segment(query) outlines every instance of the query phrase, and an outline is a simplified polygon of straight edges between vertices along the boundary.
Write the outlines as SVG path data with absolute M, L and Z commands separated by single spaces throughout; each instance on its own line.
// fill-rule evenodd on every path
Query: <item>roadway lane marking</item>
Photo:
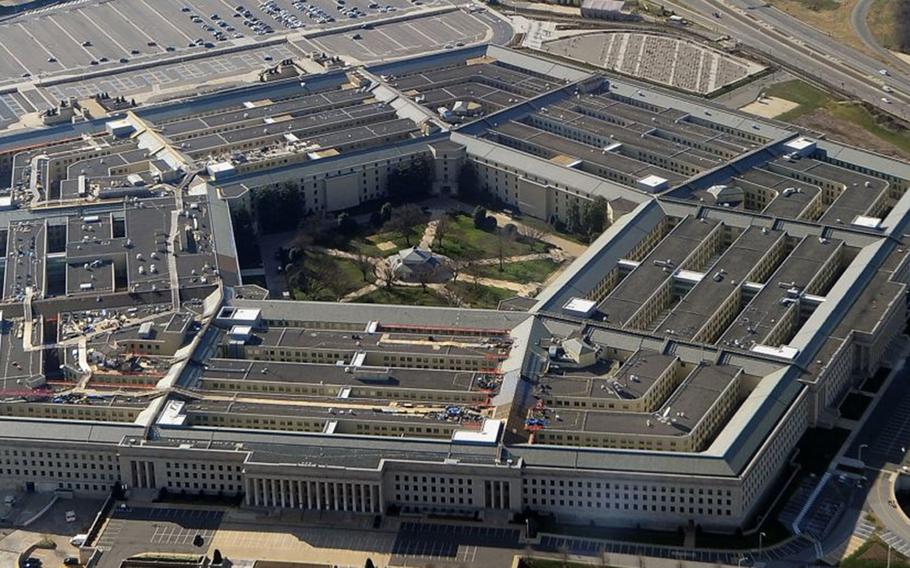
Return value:
M 154 38 L 147 34 L 142 27 L 133 24 L 131 20 L 118 10 L 114 2 L 106 4 L 122 19 L 127 23 L 131 25 L 132 28 L 136 30 L 142 35 L 146 37 L 148 41 L 154 41 Z M 162 49 L 159 45 L 158 50 Z
M 429 46 L 431 47 L 436 45 L 441 42 L 439 42 L 435 39 L 428 36 L 415 27 L 413 26 L 411 22 L 407 22 L 403 24 L 403 27 L 406 26 L 419 35 L 426 39 L 430 42 Z
M 130 54 L 130 50 L 125 48 L 117 41 L 110 35 L 100 26 L 91 18 L 84 14 L 83 9 L 75 9 L 70 12 L 75 12 L 89 22 L 89 26 L 93 26 L 97 29 L 106 37 L 116 46 L 122 50 L 126 55 Z
M 72 41 L 94 60 L 95 58 L 93 54 L 84 46 L 83 47 L 82 42 L 77 40 L 64 28 L 53 18 L 53 15 L 50 15 L 45 18 L 49 20 L 57 27 Z
M 55 55 L 47 49 L 42 42 L 41 42 L 32 34 L 25 28 L 21 22 L 18 22 L 14 25 L 20 28 L 20 30 L 33 40 L 39 47 L 44 50 L 47 55 L 52 57 Z
M 27 72 L 31 73 L 32 72 L 0 41 L 0 46 L 10 55 L 13 60 L 15 60 L 18 65 Z
M 185 33 L 180 28 L 173 24 L 172 24 L 170 20 L 166 18 L 155 9 L 150 6 L 145 0 L 140 0 L 141 4 L 145 5 L 145 8 L 152 12 L 172 28 L 174 29 L 188 41 L 192 41 L 193 39 Z

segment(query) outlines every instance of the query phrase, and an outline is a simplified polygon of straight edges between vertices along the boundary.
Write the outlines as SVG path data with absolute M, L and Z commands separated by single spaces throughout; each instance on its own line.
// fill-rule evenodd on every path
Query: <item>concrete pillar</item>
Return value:
M 152 461 L 146 461 L 145 464 L 147 483 L 148 483 L 147 487 L 152 488 L 156 487 L 154 476 L 154 469 Z
M 322 510 L 322 501 L 323 495 L 322 488 L 324 483 L 320 481 L 315 482 L 316 488 L 316 506 L 317 510 Z
M 342 484 L 342 510 L 347 511 L 348 509 L 348 485 L 346 482 Z
M 301 481 L 297 479 L 296 483 L 297 489 L 297 502 L 296 507 L 300 509 L 304 508 L 303 501 L 303 492 L 302 494 L 303 485 Z
M 499 500 L 499 508 L 504 510 L 505 506 L 505 501 L 504 482 L 498 482 Z
M 314 506 L 314 498 L 313 500 L 314 494 L 313 483 L 310 481 L 306 481 L 307 489 L 307 509 L 313 510 Z
M 269 505 L 273 507 L 278 507 L 278 497 L 277 484 L 275 479 L 270 479 L 270 500 Z
M 253 504 L 258 507 L 261 506 L 261 491 L 259 479 L 252 479 L 253 495 Z
M 244 493 L 245 505 L 248 506 L 251 504 L 251 485 L 250 478 L 244 475 Z

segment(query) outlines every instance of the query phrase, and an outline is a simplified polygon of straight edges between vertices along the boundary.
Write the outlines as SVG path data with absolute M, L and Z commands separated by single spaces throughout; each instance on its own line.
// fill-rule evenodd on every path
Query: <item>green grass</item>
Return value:
M 840 563 L 841 568 L 885 568 L 887 564 L 888 546 L 882 542 L 877 537 L 866 542 L 852 554 Z M 892 549 L 890 566 L 893 568 L 910 568 L 910 560 L 905 556 Z
M 425 222 L 414 226 L 415 234 L 411 237 L 409 246 L 404 236 L 395 231 L 385 231 L 369 224 L 362 224 L 357 226 L 356 231 L 352 234 L 344 234 L 337 230 L 328 230 L 320 232 L 315 240 L 315 244 L 321 247 L 335 249 L 353 253 L 361 253 L 375 257 L 387 257 L 393 255 L 400 249 L 418 245 L 427 226 Z M 383 251 L 375 245 L 386 241 L 390 241 L 395 244 L 395 248 Z
M 470 282 L 460 281 L 448 284 L 447 288 L 451 290 L 461 299 L 463 303 L 473 308 L 496 308 L 501 301 L 516 295 L 514 291 L 496 287 L 480 285 L 476 285 Z
M 426 306 L 449 306 L 448 302 L 430 289 L 425 290 L 420 287 L 396 287 L 389 288 L 383 287 L 359 298 L 355 301 L 361 303 L 414 305 Z
M 325 288 L 315 293 L 307 293 L 299 289 L 295 289 L 290 293 L 295 300 L 308 301 L 336 301 L 346 295 L 368 284 L 363 279 L 363 274 L 354 262 L 346 259 L 331 257 L 327 255 L 318 256 L 329 259 L 336 268 L 335 273 L 331 275 L 331 282 L 324 282 Z M 307 254 L 310 258 L 317 253 L 308 252 Z
M 910 131 L 901 125 L 892 122 L 883 115 L 879 116 L 870 111 L 867 107 L 861 104 L 839 101 L 824 91 L 800 80 L 796 79 L 771 85 L 766 91 L 766 95 L 785 99 L 797 103 L 797 107 L 776 117 L 779 121 L 792 122 L 805 115 L 817 110 L 825 110 L 833 118 L 853 125 L 894 146 L 904 152 L 910 155 Z
M 360 252 L 369 256 L 382 257 L 388 257 L 394 254 L 399 250 L 409 246 L 404 236 L 396 232 L 381 232 L 365 231 L 350 240 L 343 249 L 353 252 Z M 415 227 L 416 233 L 411 239 L 410 246 L 416 246 L 420 241 L 426 228 L 426 224 L 420 224 Z M 395 244 L 395 248 L 383 251 L 379 249 L 376 245 L 389 240 Z
M 441 246 L 437 244 L 434 250 L 455 260 L 491 258 L 498 257 L 499 253 L 499 238 L 497 232 L 489 232 L 474 228 L 472 217 L 462 214 L 450 217 L 448 229 L 443 237 Z M 548 248 L 547 244 L 539 241 L 529 242 L 520 237 L 503 241 L 503 255 L 508 256 L 514 256 L 545 252 Z
M 765 95 L 781 98 L 798 104 L 799 106 L 777 117 L 781 121 L 790 122 L 817 109 L 825 107 L 834 100 L 826 92 L 798 79 L 773 84 L 766 90 Z
M 548 259 L 535 260 L 505 263 L 501 272 L 498 263 L 494 265 L 487 265 L 473 266 L 467 269 L 468 273 L 488 278 L 525 284 L 533 282 L 542 282 L 561 265 Z
M 847 121 L 860 127 L 877 137 L 893 145 L 906 153 L 910 153 L 910 130 L 900 127 L 890 128 L 882 125 L 866 107 L 858 104 L 843 104 L 830 107 L 832 115 L 839 119 Z
M 575 243 L 585 245 L 589 244 L 589 241 L 582 236 L 578 234 L 558 230 L 557 228 L 543 220 L 528 216 L 522 216 L 522 218 L 515 220 L 523 225 L 536 229 L 545 233 L 551 234 Z

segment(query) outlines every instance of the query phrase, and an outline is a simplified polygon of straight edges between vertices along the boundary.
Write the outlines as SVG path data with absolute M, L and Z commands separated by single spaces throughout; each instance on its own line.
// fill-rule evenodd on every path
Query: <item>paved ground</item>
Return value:
M 91 524 L 102 501 L 91 499 L 59 499 L 46 513 L 26 529 L 5 529 L 0 532 L 0 567 L 14 566 L 18 555 L 47 535 L 57 544 L 54 550 L 37 550 L 31 555 L 42 560 L 44 566 L 51 567 L 61 566 L 64 557 L 77 555 L 77 549 L 68 543 L 71 537 L 79 533 L 85 532 Z M 65 511 L 75 511 L 77 520 L 69 524 L 65 519 Z M 17 507 L 29 507 L 29 496 L 20 495 L 21 500 Z M 35 495 L 35 502 L 47 503 L 49 494 Z
M 83 98 L 101 92 L 144 100 L 207 84 L 219 84 L 254 80 L 257 72 L 287 57 L 300 61 L 310 52 L 323 51 L 344 56 L 352 63 L 365 63 L 483 42 L 506 43 L 511 37 L 511 29 L 504 21 L 488 13 L 469 14 L 462 9 L 436 14 L 442 8 L 452 9 L 451 0 L 345 0 L 344 9 L 359 7 L 363 16 L 348 18 L 334 0 L 308 0 L 298 8 L 291 0 L 274 0 L 275 6 L 297 19 L 301 27 L 290 26 L 265 11 L 258 0 L 241 4 L 251 15 L 236 11 L 237 3 L 227 0 L 184 0 L 180 2 L 161 2 L 150 0 L 109 0 L 102 2 L 76 0 L 15 16 L 0 23 L 0 87 L 8 90 L 0 94 L 0 130 L 18 122 L 23 115 L 49 108 L 65 97 Z M 320 9 L 337 21 L 321 24 L 305 10 L 309 6 Z M 254 17 L 274 31 L 261 34 L 248 25 Z M 418 19 L 382 24 L 386 20 L 410 14 Z M 325 31 L 353 24 L 356 28 L 323 35 Z M 367 21 L 376 28 L 359 29 Z M 361 39 L 352 39 L 359 32 Z
M 457 47 L 459 43 L 466 45 L 481 42 L 493 38 L 489 26 L 476 17 L 460 10 L 456 10 L 442 15 L 376 26 L 370 30 L 360 30 L 355 32 L 362 38 L 358 40 L 352 39 L 354 32 L 336 34 L 308 39 L 318 48 L 328 53 L 338 54 L 346 56 L 354 62 L 364 63 L 403 57 L 417 53 Z
M 473 566 L 508 566 L 510 560 L 521 547 L 519 541 L 520 533 L 519 529 L 488 527 L 480 524 L 470 525 L 437 524 L 414 522 L 402 522 L 392 552 L 391 564 L 400 566 L 415 565 L 425 562 L 436 564 L 449 562 L 457 564 Z
M 48 87 L 41 89 L 55 100 L 71 97 L 84 98 L 103 91 L 113 94 L 129 96 L 145 92 L 152 92 L 162 89 L 214 80 L 223 77 L 234 77 L 261 70 L 270 63 L 265 62 L 266 56 L 275 61 L 298 57 L 302 54 L 287 43 L 266 47 L 253 48 L 245 51 L 183 62 L 162 65 L 139 70 L 118 72 L 102 77 L 74 81 Z
M 116 510 L 108 520 L 95 545 L 106 551 L 97 567 L 102 568 L 116 568 L 124 558 L 138 553 L 152 551 L 199 552 L 207 550 L 214 538 L 223 517 L 223 512 L 217 509 L 198 507 L 132 507 L 125 511 Z M 203 545 L 199 548 L 192 543 L 196 535 L 203 537 Z

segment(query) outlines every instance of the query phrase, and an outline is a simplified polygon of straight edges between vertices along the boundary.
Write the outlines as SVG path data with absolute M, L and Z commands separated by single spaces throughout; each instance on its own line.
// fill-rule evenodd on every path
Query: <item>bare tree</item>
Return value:
M 526 239 L 536 241 L 543 241 L 548 234 L 545 230 L 527 225 L 520 225 L 518 228 L 518 233 Z
M 417 275 L 417 279 L 423 290 L 426 290 L 427 286 L 431 279 L 431 275 L 430 271 L 426 270 L 420 270 Z
M 443 241 L 445 236 L 448 232 L 450 222 L 447 214 L 445 214 L 436 221 L 435 237 L 436 246 L 440 249 L 443 247 Z
M 384 264 L 381 268 L 378 268 L 379 276 L 382 281 L 383 281 L 386 288 L 390 288 L 393 286 L 395 279 L 395 274 L 392 268 L 388 264 Z
M 515 232 L 504 228 L 497 231 L 497 253 L 499 264 L 499 269 L 501 273 L 504 269 L 504 259 L 507 255 L 511 244 L 515 238 Z
M 375 269 L 373 259 L 368 255 L 362 252 L 358 252 L 355 257 L 354 261 L 361 273 L 364 282 L 370 282 L 370 275 L 374 275 Z
M 324 255 L 304 255 L 298 264 L 289 266 L 297 269 L 289 270 L 287 277 L 288 288 L 299 289 L 307 298 L 315 299 L 332 290 L 332 286 L 339 281 L 341 274 L 338 266 L 331 257 Z
M 411 238 L 417 234 L 417 226 L 425 221 L 426 216 L 420 208 L 414 205 L 406 205 L 395 210 L 389 220 L 384 226 L 385 230 L 399 233 L 405 239 L 407 246 L 411 246 Z

